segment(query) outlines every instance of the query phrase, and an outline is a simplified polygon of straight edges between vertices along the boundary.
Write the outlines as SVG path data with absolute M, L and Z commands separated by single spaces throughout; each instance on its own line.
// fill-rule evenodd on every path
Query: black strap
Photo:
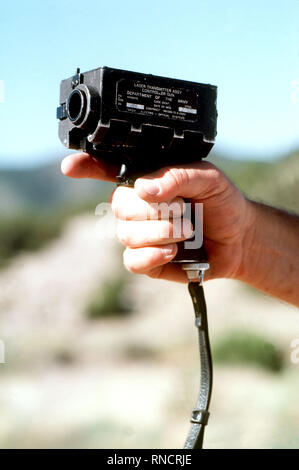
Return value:
M 212 386 L 212 361 L 208 331 L 208 327 L 206 306 L 203 288 L 198 282 L 189 282 L 188 288 L 192 299 L 195 315 L 195 325 L 198 329 L 201 370 L 200 390 L 196 406 L 192 412 L 191 423 L 191 427 L 184 446 L 185 449 L 201 449 L 203 444 L 204 428 L 208 421 L 209 414 L 208 410 L 211 396 Z

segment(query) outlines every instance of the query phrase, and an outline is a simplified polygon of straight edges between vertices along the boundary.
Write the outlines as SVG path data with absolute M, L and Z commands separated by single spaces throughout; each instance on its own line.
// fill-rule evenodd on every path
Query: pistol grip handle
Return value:
M 171 262 L 174 263 L 208 263 L 208 257 L 204 245 L 194 248 L 190 247 L 186 247 L 185 243 L 189 244 L 193 241 L 194 243 L 196 235 L 188 240 L 177 243 L 178 251 L 175 257 Z M 135 176 L 128 176 L 127 167 L 124 163 L 119 171 L 117 186 L 134 187 L 134 182 L 137 177 Z M 195 212 L 191 209 L 191 221 L 195 230 L 197 227 Z
M 171 262 L 174 263 L 208 263 L 208 258 L 206 250 L 204 246 L 204 244 L 202 244 L 200 248 L 194 249 L 186 249 L 184 246 L 185 242 L 179 242 L 178 244 L 177 242 L 178 249 L 177 253 L 175 257 Z
M 197 233 L 191 238 L 187 240 L 177 243 L 178 249 L 177 253 L 175 257 L 171 262 L 174 263 L 208 263 L 208 258 L 203 242 L 198 246 L 198 242 L 196 241 L 196 237 L 198 237 L 198 230 L 202 230 L 202 223 L 199 224 L 200 226 L 198 227 L 198 221 L 202 222 L 201 218 L 196 217 L 195 212 L 191 207 L 191 221 L 194 229 Z M 189 245 L 193 242 L 194 247 L 190 246 Z

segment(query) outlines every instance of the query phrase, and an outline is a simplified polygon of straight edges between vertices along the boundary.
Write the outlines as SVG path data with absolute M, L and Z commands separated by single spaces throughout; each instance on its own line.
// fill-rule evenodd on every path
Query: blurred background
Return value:
M 60 174 L 60 160 L 68 153 L 58 140 L 55 113 L 58 102 L 60 81 L 72 75 L 79 65 L 83 72 L 102 65 L 218 85 L 218 141 L 210 157 L 249 197 L 298 212 L 299 194 L 299 4 L 297 0 L 252 2 L 187 0 L 181 5 L 167 0 L 142 3 L 133 0 L 87 1 L 19 1 L 2 3 L 0 26 L 0 337 L 5 363 L 0 363 L 0 448 L 182 448 L 189 425 L 188 421 L 199 386 L 198 348 L 192 308 L 185 286 L 128 274 L 122 266 L 121 248 L 114 239 L 99 237 L 99 221 L 95 214 L 95 205 L 108 200 L 114 185 L 97 181 L 69 180 Z M 215 280 L 206 284 L 211 340 L 215 365 L 211 416 L 205 439 L 206 448 L 299 448 L 299 364 L 291 360 L 292 342 L 299 338 L 299 318 L 297 309 L 235 281 Z

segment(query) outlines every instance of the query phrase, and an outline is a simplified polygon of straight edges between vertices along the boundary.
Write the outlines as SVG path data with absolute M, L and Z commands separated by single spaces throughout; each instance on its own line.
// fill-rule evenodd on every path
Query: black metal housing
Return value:
M 61 82 L 60 93 L 60 105 L 57 109 L 57 117 L 59 121 L 59 138 L 67 148 L 85 151 L 95 156 L 123 165 L 121 178 L 129 179 L 167 165 L 193 162 L 206 157 L 215 141 L 217 116 L 216 103 L 217 87 L 210 85 L 115 69 L 107 67 L 101 67 L 81 74 L 78 68 L 75 75 Z

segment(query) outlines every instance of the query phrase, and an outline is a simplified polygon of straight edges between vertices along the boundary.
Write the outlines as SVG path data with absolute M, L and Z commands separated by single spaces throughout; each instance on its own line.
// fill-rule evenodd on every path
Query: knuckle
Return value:
M 168 168 L 168 170 L 165 175 L 171 186 L 176 192 L 180 190 L 181 187 L 185 185 L 188 181 L 189 178 L 187 169 L 181 168 L 180 169 L 176 168 Z
M 228 186 L 229 181 L 226 177 L 222 171 L 213 164 L 207 161 L 202 161 L 204 162 L 200 162 L 202 170 L 204 170 L 205 186 L 205 197 L 215 196 L 224 191 Z
M 228 188 L 229 188 L 229 182 L 222 172 L 218 169 L 214 167 L 209 171 L 210 181 L 210 194 L 216 196 L 226 193 Z
M 224 182 L 225 180 L 224 176 L 220 169 L 219 169 L 213 165 L 210 165 L 207 171 L 208 171 L 208 175 L 213 185 L 218 186 Z

